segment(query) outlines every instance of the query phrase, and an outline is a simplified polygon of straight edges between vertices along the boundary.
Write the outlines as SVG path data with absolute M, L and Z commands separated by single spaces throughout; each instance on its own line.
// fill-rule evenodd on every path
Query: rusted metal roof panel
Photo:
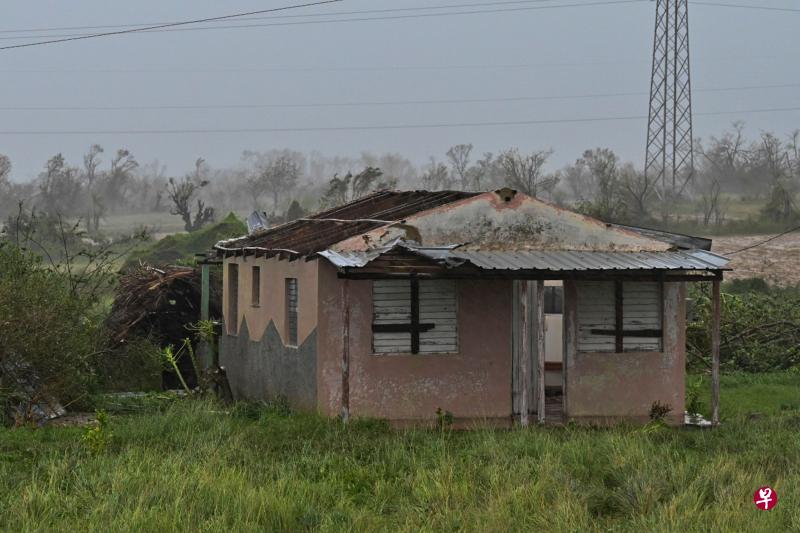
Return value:
M 668 243 L 680 250 L 711 250 L 712 240 L 710 239 L 672 232 L 641 227 L 618 224 L 612 224 L 613 227 L 620 228 L 635 232 L 648 237 Z
M 279 251 L 300 256 L 308 256 L 328 248 L 336 243 L 403 220 L 411 215 L 475 196 L 480 193 L 454 191 L 382 191 L 344 205 L 317 213 L 311 216 L 246 236 L 221 242 L 214 247 L 220 253 L 238 252 L 274 255 Z

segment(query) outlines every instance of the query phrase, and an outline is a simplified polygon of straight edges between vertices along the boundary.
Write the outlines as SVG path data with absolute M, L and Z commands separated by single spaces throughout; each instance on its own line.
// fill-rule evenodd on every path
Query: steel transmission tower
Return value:
M 646 156 L 645 171 L 647 178 L 654 180 L 662 198 L 680 194 L 694 175 L 689 33 L 688 0 L 656 0 L 656 12 Z

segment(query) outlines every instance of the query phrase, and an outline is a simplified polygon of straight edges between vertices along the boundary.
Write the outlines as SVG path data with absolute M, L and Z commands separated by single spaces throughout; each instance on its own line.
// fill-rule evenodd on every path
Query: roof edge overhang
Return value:
M 318 253 L 339 270 L 340 276 L 351 278 L 374 278 L 416 275 L 457 278 L 482 279 L 625 279 L 640 278 L 682 281 L 699 281 L 721 279 L 723 273 L 730 270 L 727 258 L 704 250 L 657 252 L 621 252 L 549 251 L 503 253 L 459 251 L 459 245 L 427 248 L 398 239 L 386 247 L 365 252 L 343 252 L 327 250 Z

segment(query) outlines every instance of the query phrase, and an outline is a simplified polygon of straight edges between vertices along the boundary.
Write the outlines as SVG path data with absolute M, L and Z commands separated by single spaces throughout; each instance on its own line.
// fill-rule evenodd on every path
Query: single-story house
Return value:
M 707 281 L 714 283 L 715 309 L 719 309 L 719 284 L 729 260 L 710 252 L 709 240 L 605 223 L 508 189 L 482 193 L 450 191 L 383 191 L 296 221 L 216 244 L 214 252 L 223 265 L 224 328 L 220 343 L 220 364 L 226 369 L 234 397 L 245 400 L 285 397 L 294 408 L 333 416 L 382 418 L 399 425 L 433 423 L 439 410 L 452 413 L 457 423 L 503 425 L 572 420 L 594 423 L 647 420 L 653 403 L 670 406 L 669 423 L 684 423 L 686 282 Z M 718 361 L 718 325 L 712 336 Z

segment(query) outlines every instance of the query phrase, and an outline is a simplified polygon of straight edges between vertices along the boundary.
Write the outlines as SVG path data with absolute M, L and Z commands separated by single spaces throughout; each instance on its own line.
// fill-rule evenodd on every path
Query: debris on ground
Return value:
M 712 422 L 706 419 L 700 414 L 691 414 L 685 411 L 684 418 L 684 425 L 688 426 L 704 428 L 709 428 L 713 426 Z
M 192 335 L 185 326 L 199 322 L 202 286 L 200 268 L 172 266 L 158 268 L 150 265 L 140 264 L 123 275 L 116 290 L 114 302 L 107 322 L 114 347 L 136 338 L 152 338 L 161 346 L 179 346 Z M 197 379 L 189 357 L 180 359 L 179 364 L 181 373 L 192 388 L 197 385 Z M 221 316 L 220 304 L 221 298 L 212 290 L 210 309 L 211 316 Z M 165 387 L 170 388 L 178 386 L 165 375 Z

